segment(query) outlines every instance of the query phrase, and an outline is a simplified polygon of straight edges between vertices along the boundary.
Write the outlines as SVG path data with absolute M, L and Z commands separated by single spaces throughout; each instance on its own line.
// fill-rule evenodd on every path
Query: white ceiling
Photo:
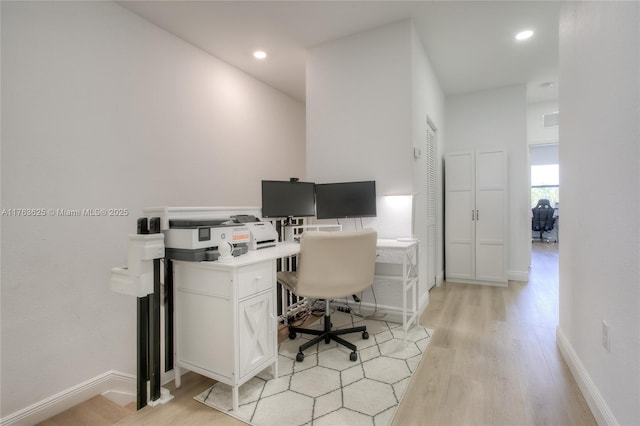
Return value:
M 517 84 L 527 84 L 529 103 L 557 99 L 557 84 L 550 88 L 542 88 L 540 84 L 550 81 L 557 82 L 558 62 L 559 1 L 279 1 L 124 1 L 119 4 L 194 45 L 301 101 L 305 100 L 305 50 L 326 42 L 407 18 L 412 19 L 446 95 L 459 94 Z M 523 29 L 532 29 L 536 34 L 527 42 L 515 42 L 514 34 Z M 264 62 L 255 60 L 251 53 L 258 48 L 268 52 L 269 56 Z

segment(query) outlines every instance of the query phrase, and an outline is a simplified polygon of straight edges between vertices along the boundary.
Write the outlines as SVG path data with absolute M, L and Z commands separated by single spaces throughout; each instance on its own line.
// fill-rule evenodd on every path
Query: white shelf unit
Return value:
M 377 243 L 376 274 L 374 278 L 374 285 L 386 282 L 400 285 L 402 288 L 402 322 L 404 331 L 408 330 L 412 324 L 417 324 L 419 311 L 418 306 L 418 240 L 405 240 L 379 239 Z M 399 273 L 393 274 L 387 272 L 393 268 L 384 268 L 384 265 L 395 265 L 399 266 Z M 379 273 L 382 269 L 387 273 Z

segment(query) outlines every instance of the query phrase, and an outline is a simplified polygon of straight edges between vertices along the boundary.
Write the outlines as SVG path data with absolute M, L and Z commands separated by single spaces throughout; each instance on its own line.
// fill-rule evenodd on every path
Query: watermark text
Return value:
M 108 217 L 129 216 L 129 208 L 76 208 L 72 209 L 68 208 L 2 208 L 1 213 L 2 217 L 81 217 Z

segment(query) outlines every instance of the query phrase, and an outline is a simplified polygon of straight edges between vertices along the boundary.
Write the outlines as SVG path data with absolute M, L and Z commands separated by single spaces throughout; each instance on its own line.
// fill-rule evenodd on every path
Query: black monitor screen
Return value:
M 315 215 L 315 196 L 314 183 L 304 182 L 278 181 L 262 180 L 262 216 L 266 218 L 293 217 L 306 217 Z
M 363 182 L 351 182 L 320 184 L 316 184 L 316 218 L 321 219 L 365 217 L 376 217 L 376 196 L 375 181 L 365 181 Z

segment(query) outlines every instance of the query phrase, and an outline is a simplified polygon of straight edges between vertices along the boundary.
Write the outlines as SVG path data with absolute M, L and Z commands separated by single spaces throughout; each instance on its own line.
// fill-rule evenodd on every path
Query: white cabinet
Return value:
M 490 151 L 462 152 L 445 155 L 445 266 L 446 280 L 452 282 L 464 282 L 505 286 L 507 282 L 508 248 L 507 155 L 504 150 Z
M 192 262 L 174 261 L 175 305 L 175 368 L 176 386 L 180 386 L 181 367 L 196 372 L 231 386 L 234 411 L 238 408 L 238 387 L 267 367 L 271 365 L 277 377 L 277 327 L 275 305 L 275 288 L 276 278 L 275 263 L 273 259 L 252 261 L 250 255 L 245 255 L 242 261 L 226 264 L 219 262 Z

